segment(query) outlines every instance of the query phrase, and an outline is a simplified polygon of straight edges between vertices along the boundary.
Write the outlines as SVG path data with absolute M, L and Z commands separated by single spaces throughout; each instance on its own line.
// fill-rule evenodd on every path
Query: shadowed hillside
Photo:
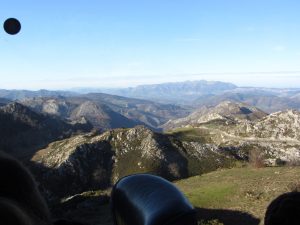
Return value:
M 92 128 L 89 123 L 79 123 L 71 124 L 56 118 L 39 114 L 18 103 L 11 103 L 7 105 L 0 107 L 0 122 L 1 126 L 0 133 L 1 137 L 0 142 L 0 146 L 1 150 L 6 152 L 19 158 L 25 158 L 30 159 L 33 154 L 40 148 L 45 146 L 52 141 L 58 140 L 69 137 L 73 134 L 90 131 Z

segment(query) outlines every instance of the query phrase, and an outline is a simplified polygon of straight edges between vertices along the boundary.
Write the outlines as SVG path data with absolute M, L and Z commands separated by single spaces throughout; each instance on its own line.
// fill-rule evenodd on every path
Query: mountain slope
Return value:
M 93 102 L 89 101 L 85 101 L 73 110 L 70 116 L 71 121 L 83 117 L 85 118 L 93 124 L 95 128 L 103 129 L 105 130 L 113 128 L 126 127 L 133 127 L 139 124 L 139 123 L 129 119 L 118 113 L 112 110 L 107 106 L 102 104 L 96 104 Z
M 213 170 L 220 167 L 230 166 L 234 162 L 234 157 L 222 151 L 215 146 L 198 143 L 182 142 L 177 140 L 171 136 L 156 133 L 142 126 L 129 129 L 117 129 L 106 132 L 100 135 L 93 134 L 81 135 L 64 140 L 52 143 L 46 148 L 36 153 L 32 160 L 35 165 L 40 165 L 34 171 L 38 172 L 37 176 L 48 192 L 60 197 L 74 194 L 89 190 L 104 189 L 110 186 L 120 178 L 129 174 L 146 172 L 159 175 L 171 180 L 185 177 Z

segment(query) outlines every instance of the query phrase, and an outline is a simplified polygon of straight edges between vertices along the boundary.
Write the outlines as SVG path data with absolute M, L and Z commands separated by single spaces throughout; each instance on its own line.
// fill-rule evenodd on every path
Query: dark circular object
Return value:
M 300 192 L 288 192 L 290 193 L 285 193 L 281 195 L 271 202 L 271 203 L 268 207 L 265 216 L 265 225 L 299 225 L 300 223 Z
M 135 174 L 123 178 L 114 185 L 111 196 L 111 206 L 114 224 L 115 225 L 197 225 L 196 212 L 193 207 L 181 192 L 170 182 L 160 177 L 147 174 Z
M 4 26 L 3 24 L 4 29 L 8 34 L 13 35 L 18 34 L 21 29 L 21 24 L 17 19 L 13 18 L 11 18 L 7 19 L 4 23 Z

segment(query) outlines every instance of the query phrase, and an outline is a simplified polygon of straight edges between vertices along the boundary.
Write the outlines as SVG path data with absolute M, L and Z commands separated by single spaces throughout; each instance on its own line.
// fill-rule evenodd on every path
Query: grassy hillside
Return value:
M 198 176 L 193 177 L 175 182 L 175 184 L 189 199 L 198 211 L 199 225 L 262 225 L 265 211 L 269 203 L 280 194 L 291 191 L 300 187 L 300 167 L 277 167 L 256 169 L 246 168 L 238 168 L 221 170 Z M 112 221 L 109 208 L 108 201 L 103 201 L 109 192 L 106 193 L 98 192 L 91 194 L 83 194 L 81 198 L 74 198 L 72 200 L 65 202 L 59 206 L 55 206 L 55 211 L 59 210 L 60 213 L 54 213 L 54 214 L 78 221 L 85 222 L 94 225 L 112 225 Z
M 208 129 L 194 128 L 190 127 L 187 127 L 183 128 L 179 128 L 166 132 L 166 134 L 172 135 L 180 140 L 185 141 L 197 141 L 205 143 L 213 143 L 213 141 L 211 139 L 211 134 Z
M 250 168 L 237 168 L 218 171 L 186 179 L 176 182 L 176 185 L 184 192 L 191 202 L 199 211 L 199 217 L 204 218 L 208 220 L 217 219 L 225 224 L 246 225 L 250 225 L 263 224 L 263 220 L 266 208 L 272 200 L 282 193 L 291 191 L 300 187 L 300 167 L 291 168 L 287 167 L 271 167 L 269 168 L 256 169 Z

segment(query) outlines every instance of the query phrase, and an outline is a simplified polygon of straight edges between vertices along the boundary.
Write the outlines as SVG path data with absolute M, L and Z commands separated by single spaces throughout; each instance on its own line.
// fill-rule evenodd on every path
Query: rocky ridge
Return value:
M 235 157 L 220 150 L 217 146 L 192 142 L 182 142 L 171 136 L 156 133 L 142 126 L 129 129 L 117 129 L 108 131 L 100 135 L 93 133 L 75 136 L 65 140 L 52 143 L 46 148 L 41 150 L 34 155 L 32 162 L 39 168 L 34 170 L 39 180 L 47 190 L 48 199 L 54 196 L 63 197 L 79 193 L 90 190 L 104 189 L 109 187 L 120 178 L 129 174 L 146 172 L 159 175 L 171 180 L 182 178 L 223 167 L 231 166 Z
M 287 111 L 273 113 L 259 119 L 251 120 L 244 119 L 240 120 L 224 120 L 224 118 L 217 118 L 212 115 L 211 120 L 200 123 L 189 124 L 182 128 L 172 131 L 178 136 L 183 136 L 184 138 L 197 139 L 202 138 L 204 143 L 210 143 L 219 146 L 223 146 L 229 149 L 236 151 L 241 155 L 247 156 L 249 152 L 255 149 L 263 153 L 267 164 L 274 164 L 278 161 L 294 164 L 299 164 L 300 152 L 300 112 L 295 110 L 285 110 Z M 192 135 L 188 133 L 193 133 Z
M 214 107 L 208 107 L 206 106 L 202 107 L 186 117 L 178 119 L 168 121 L 167 123 L 162 126 L 164 130 L 174 129 L 174 128 L 190 126 L 196 126 L 199 124 L 206 123 L 210 121 L 217 120 L 221 120 L 228 124 L 234 123 L 239 123 L 244 120 L 248 121 L 252 121 L 260 119 L 267 115 L 266 113 L 255 107 L 250 106 L 246 104 L 227 101 L 224 101 Z

